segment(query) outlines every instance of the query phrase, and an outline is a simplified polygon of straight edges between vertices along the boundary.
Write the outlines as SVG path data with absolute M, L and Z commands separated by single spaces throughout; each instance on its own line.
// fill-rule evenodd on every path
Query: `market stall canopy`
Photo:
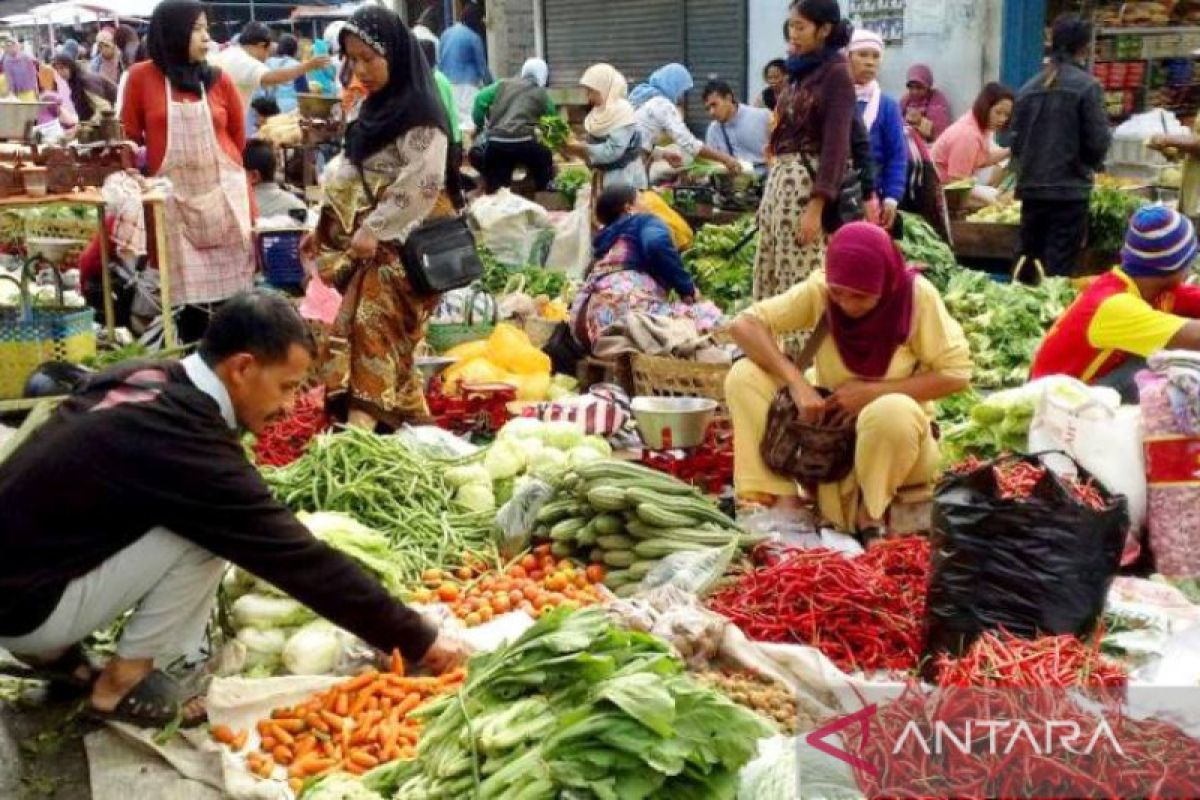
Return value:
M 126 0 L 118 5 L 116 2 L 70 2 L 48 3 L 32 7 L 24 13 L 0 18 L 0 24 L 13 27 L 44 25 L 73 25 L 98 22 L 102 19 L 149 17 L 159 0 Z
M 358 3 L 349 3 L 338 5 L 300 5 L 293 9 L 290 16 L 292 20 L 307 19 L 348 19 L 361 6 L 370 4 L 368 1 Z

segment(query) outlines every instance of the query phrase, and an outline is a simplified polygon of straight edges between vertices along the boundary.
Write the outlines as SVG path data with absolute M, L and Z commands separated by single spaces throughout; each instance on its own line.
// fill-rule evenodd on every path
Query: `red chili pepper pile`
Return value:
M 1036 691 L 992 688 L 980 689 L 944 688 L 926 692 L 912 685 L 897 700 L 864 710 L 861 722 L 845 728 L 845 751 L 856 756 L 855 773 L 860 790 L 869 798 L 1072 798 L 1093 797 L 1200 798 L 1200 742 L 1159 719 L 1135 720 L 1111 705 L 1101 713 L 1080 708 L 1068 690 Z
M 818 648 L 843 671 L 910 670 L 916 667 L 923 642 L 923 624 L 929 572 L 929 542 L 921 536 L 882 541 L 862 555 L 852 559 L 832 550 L 794 550 L 768 554 L 768 564 L 744 574 L 735 584 L 710 598 L 710 608 L 735 622 L 750 637 L 760 641 L 807 644 Z
M 1001 500 L 1019 500 L 1029 498 L 1048 470 L 1025 461 L 1007 461 L 993 465 Z M 1063 478 L 1063 482 L 1069 487 L 1079 502 L 1097 511 L 1105 511 L 1108 507 L 1102 494 L 1090 478 L 1082 482 L 1069 478 Z M 972 456 L 954 468 L 954 472 L 961 474 L 976 471 L 987 464 Z
M 324 409 L 323 392 L 319 389 L 315 389 L 298 397 L 292 412 L 287 416 L 268 425 L 255 443 L 254 452 L 259 463 L 272 466 L 286 466 L 300 457 L 311 439 L 328 428 L 330 421 Z
M 943 686 L 958 687 L 1062 688 L 1070 687 L 1121 688 L 1127 685 L 1128 676 L 1121 666 L 1101 655 L 1097 646 L 1089 646 L 1071 635 L 1047 636 L 1033 640 L 1023 639 L 1006 632 L 988 632 L 979 637 L 963 657 L 956 659 L 944 654 L 937 659 L 938 683 Z

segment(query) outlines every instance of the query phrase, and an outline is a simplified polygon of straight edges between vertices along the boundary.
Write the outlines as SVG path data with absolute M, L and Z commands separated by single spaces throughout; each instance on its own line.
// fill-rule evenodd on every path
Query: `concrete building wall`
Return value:
M 888 47 L 884 58 L 881 80 L 884 90 L 898 98 L 903 94 L 906 70 L 914 63 L 926 63 L 933 70 L 936 85 L 949 96 L 955 116 L 966 111 L 984 84 L 999 78 L 1003 0 L 908 0 L 905 18 L 905 34 L 902 42 Z M 752 97 L 763 89 L 762 71 L 767 61 L 784 55 L 783 29 L 789 4 L 783 0 L 748 0 L 750 41 L 748 71 Z
M 538 44 L 536 40 L 535 0 L 489 0 L 487 7 L 489 62 L 494 75 L 498 78 L 509 77 L 517 74 L 525 60 L 538 54 Z

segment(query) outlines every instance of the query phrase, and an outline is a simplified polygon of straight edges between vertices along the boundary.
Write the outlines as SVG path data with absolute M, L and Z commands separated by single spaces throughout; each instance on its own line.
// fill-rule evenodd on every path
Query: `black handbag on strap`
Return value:
M 413 290 L 421 295 L 434 295 L 468 286 L 483 276 L 483 265 L 478 253 L 474 236 L 463 216 L 459 215 L 428 219 L 411 232 L 400 249 L 401 260 Z M 360 168 L 363 187 L 373 207 L 377 201 Z

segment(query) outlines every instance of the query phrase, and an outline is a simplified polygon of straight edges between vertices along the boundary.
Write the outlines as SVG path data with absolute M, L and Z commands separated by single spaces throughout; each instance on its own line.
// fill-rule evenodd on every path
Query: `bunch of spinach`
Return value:
M 909 212 L 900 212 L 902 220 L 903 236 L 897 243 L 909 263 L 924 265 L 925 269 L 922 274 L 940 290 L 944 292 L 947 284 L 952 276 L 963 269 L 958 263 L 952 249 L 923 217 Z
M 554 297 L 561 293 L 568 280 L 564 273 L 559 272 L 531 265 L 516 269 L 510 268 L 497 260 L 488 248 L 477 245 L 477 251 L 484 266 L 484 271 L 481 283 L 483 289 L 493 295 L 501 294 L 512 277 L 519 274 L 525 277 L 525 293 L 532 297 L 543 295 Z
M 515 642 L 470 661 L 468 678 L 458 695 L 428 705 L 413 714 L 426 722 L 415 760 L 394 762 L 367 774 L 363 783 L 383 796 L 416 799 L 475 797 L 481 800 L 563 798 L 623 800 L 682 798 L 733 800 L 737 793 L 737 772 L 754 757 L 758 740 L 772 734 L 771 726 L 752 712 L 692 680 L 664 643 L 648 634 L 613 627 L 602 609 L 575 611 L 560 607 L 544 616 Z
M 569 203 L 574 206 L 580 189 L 591 181 L 591 173 L 586 167 L 578 166 L 568 166 L 560 170 L 554 180 L 555 189 L 566 198 Z
M 948 311 L 963 327 L 969 343 L 974 366 L 973 383 L 977 388 L 994 389 L 1022 385 L 1027 379 L 1032 359 L 1046 332 L 1074 299 L 1075 291 L 1065 278 L 1049 278 L 1037 287 L 997 283 L 983 273 L 963 268 L 950 278 L 943 295 Z
M 727 313 L 734 313 L 747 305 L 752 297 L 753 271 L 758 242 L 757 235 L 733 254 L 734 249 L 755 227 L 754 216 L 749 215 L 729 225 L 705 225 L 698 230 L 692 246 L 684 255 L 685 264 L 701 293 Z
M 1137 210 L 1147 204 L 1148 200 L 1108 185 L 1097 185 L 1091 195 L 1089 206 L 1088 248 L 1109 253 L 1119 251 L 1123 245 L 1128 224 L 1131 217 Z
M 559 116 L 555 114 L 542 116 L 537 123 L 537 137 L 549 149 L 556 152 L 562 149 L 570 139 L 571 131 L 567 122 Z

